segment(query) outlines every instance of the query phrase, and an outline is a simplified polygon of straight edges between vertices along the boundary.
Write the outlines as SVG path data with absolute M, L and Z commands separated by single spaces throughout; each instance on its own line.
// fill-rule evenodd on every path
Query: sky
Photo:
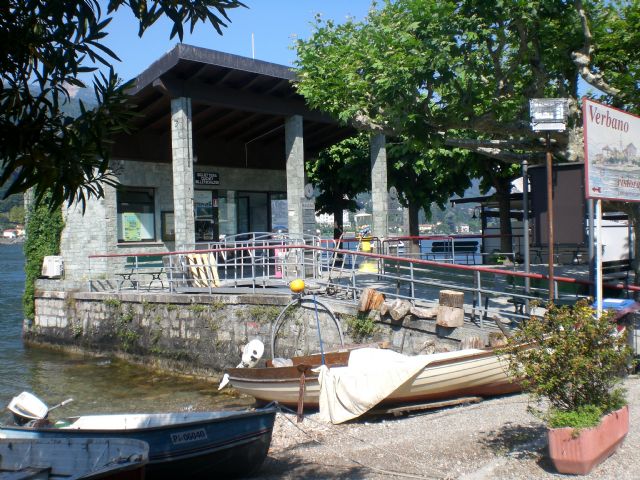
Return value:
M 186 27 L 183 43 L 248 57 L 252 56 L 252 33 L 254 34 L 255 58 L 292 67 L 295 58 L 295 51 L 291 49 L 296 37 L 308 39 L 312 31 L 312 23 L 316 14 L 321 13 L 324 19 L 331 19 L 340 23 L 351 17 L 360 20 L 365 17 L 370 7 L 371 0 L 243 0 L 248 8 L 243 8 L 228 10 L 231 21 L 220 36 L 210 24 L 198 24 L 192 36 Z M 102 42 L 117 54 L 122 62 L 115 62 L 114 67 L 119 76 L 126 80 L 133 78 L 143 71 L 152 63 L 175 46 L 179 41 L 177 37 L 169 39 L 171 29 L 170 22 L 163 19 L 146 31 L 142 39 L 137 36 L 137 25 L 131 12 L 124 8 L 115 14 L 107 30 L 109 34 Z

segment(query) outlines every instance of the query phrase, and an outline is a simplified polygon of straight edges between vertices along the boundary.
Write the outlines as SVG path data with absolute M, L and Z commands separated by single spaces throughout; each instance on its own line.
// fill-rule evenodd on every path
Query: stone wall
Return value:
M 89 259 L 89 255 L 100 254 L 155 253 L 175 250 L 175 242 L 161 242 L 161 215 L 163 211 L 173 211 L 173 177 L 171 164 L 134 161 L 113 160 L 111 165 L 115 176 L 122 185 L 136 187 L 150 187 L 155 189 L 155 225 L 157 242 L 117 243 L 117 207 L 116 188 L 104 185 L 104 197 L 100 199 L 91 198 L 87 200 L 85 210 L 77 203 L 64 211 L 65 226 L 61 239 L 61 253 L 64 263 L 66 279 L 72 281 L 88 281 L 90 271 L 93 278 L 113 278 L 115 272 L 121 272 L 124 259 L 119 261 L 100 259 Z M 286 177 L 284 171 L 270 170 L 240 169 L 205 166 L 200 167 L 196 166 L 195 171 L 215 172 L 219 173 L 220 183 L 214 188 L 224 190 L 277 191 L 286 191 Z
M 66 349 L 121 356 L 129 360 L 167 370 L 206 376 L 239 364 L 242 346 L 256 337 L 265 344 L 265 359 L 271 358 L 272 325 L 291 300 L 290 295 L 278 294 L 201 295 L 168 294 L 98 293 L 45 290 L 36 291 L 36 314 L 34 322 L 24 325 L 24 337 L 27 342 L 58 345 Z M 486 336 L 487 332 L 470 325 L 461 328 L 445 329 L 436 326 L 434 320 L 423 320 L 407 317 L 401 325 L 395 324 L 375 312 L 358 315 L 355 306 L 319 299 L 333 314 L 319 307 L 317 316 L 312 304 L 291 305 L 282 317 L 282 325 L 275 334 L 276 356 L 288 356 L 319 352 L 318 322 L 325 351 L 336 350 L 340 345 L 338 330 L 332 318 L 338 320 L 347 344 L 388 341 L 394 350 L 409 354 L 429 353 L 458 349 L 461 338 L 469 336 Z

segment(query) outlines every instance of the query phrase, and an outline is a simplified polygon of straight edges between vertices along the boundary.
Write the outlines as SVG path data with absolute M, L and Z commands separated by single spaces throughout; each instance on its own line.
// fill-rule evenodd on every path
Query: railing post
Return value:
M 479 321 L 480 327 L 482 330 L 483 326 L 484 315 L 483 308 L 483 304 L 481 278 L 481 272 L 477 270 L 473 273 L 475 273 L 475 284 L 477 295 L 477 303 L 480 314 L 479 315 Z
M 411 296 L 414 304 L 415 306 L 415 296 L 414 267 L 413 261 L 410 261 L 410 280 Z

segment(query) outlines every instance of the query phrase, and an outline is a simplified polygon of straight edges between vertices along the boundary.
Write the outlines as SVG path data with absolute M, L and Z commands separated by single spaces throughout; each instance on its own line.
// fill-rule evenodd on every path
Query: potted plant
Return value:
M 624 390 L 618 385 L 628 365 L 631 353 L 624 334 L 618 332 L 611 313 L 605 312 L 599 319 L 586 300 L 582 300 L 572 307 L 550 305 L 543 317 L 533 316 L 517 328 L 502 353 L 506 355 L 509 373 L 520 380 L 524 391 L 530 392 L 539 405 L 544 402 L 546 409 L 529 408 L 549 425 L 549 453 L 555 468 L 561 473 L 586 474 L 613 453 L 628 433 L 629 419 Z

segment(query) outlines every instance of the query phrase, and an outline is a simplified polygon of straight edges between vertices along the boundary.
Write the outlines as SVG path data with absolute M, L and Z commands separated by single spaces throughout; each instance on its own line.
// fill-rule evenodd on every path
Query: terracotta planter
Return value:
M 563 428 L 549 429 L 548 435 L 550 456 L 553 463 L 558 472 L 569 474 L 586 474 L 616 451 L 626 436 L 629 428 L 629 416 L 628 407 L 626 406 L 621 409 L 604 416 L 598 426 L 582 430 L 577 437 L 573 436 L 574 429 L 569 427 Z

